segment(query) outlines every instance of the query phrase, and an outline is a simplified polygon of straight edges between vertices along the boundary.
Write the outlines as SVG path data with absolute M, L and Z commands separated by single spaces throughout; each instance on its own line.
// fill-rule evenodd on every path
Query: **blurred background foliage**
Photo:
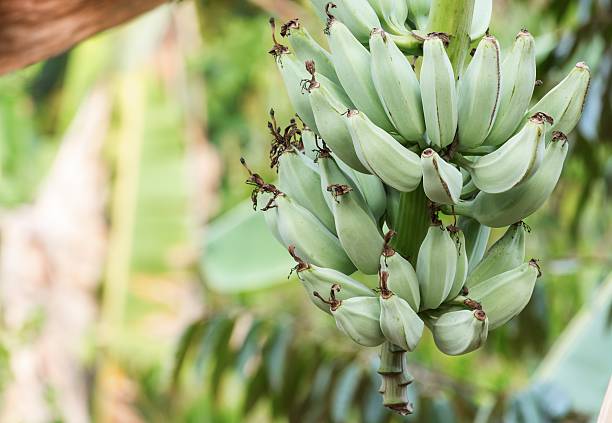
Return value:
M 192 0 L 164 6 L 122 27 L 93 37 L 60 56 L 0 78 L 0 201 L 3 217 L 36 203 L 69 127 L 93 90 L 103 91 L 112 104 L 104 146 L 99 156 L 109 174 L 98 195 L 108 197 L 104 214 L 108 241 L 99 278 L 89 294 L 96 315 L 76 343 L 87 395 L 85 407 L 96 421 L 141 422 L 277 422 L 343 421 L 498 422 L 592 421 L 597 413 L 612 370 L 612 213 L 610 209 L 612 187 L 612 5 L 605 0 L 496 1 L 491 31 L 506 49 L 517 32 L 525 26 L 537 37 L 539 97 L 553 87 L 578 60 L 587 62 L 594 75 L 580 126 L 571 136 L 571 152 L 560 183 L 547 205 L 526 221 L 533 229 L 528 238 L 527 254 L 541 259 L 544 273 L 526 310 L 509 324 L 491 334 L 484 349 L 458 358 L 441 355 L 427 334 L 409 360 L 416 381 L 410 388 L 417 414 L 403 419 L 385 412 L 377 392 L 376 352 L 355 348 L 335 330 L 334 322 L 311 306 L 294 276 L 287 278 L 292 262 L 267 232 L 261 214 L 253 212 L 247 199 L 250 190 L 238 159 L 242 156 L 268 180 L 275 176 L 268 163 L 267 111 L 273 106 L 281 123 L 293 115 L 268 49 L 272 43 L 267 21 L 271 15 L 283 20 L 297 16 L 322 40 L 322 27 L 306 2 L 255 0 Z M 11 408 L 12 385 L 19 384 L 14 351 L 38 336 L 54 308 L 48 308 L 30 324 L 16 327 L 0 322 L 0 388 L 4 395 L 3 408 Z M 61 399 L 65 388 L 43 379 L 48 388 L 42 404 L 50 421 L 73 421 Z M 10 290 L 2 293 L 2 303 L 11 302 Z M 64 195 L 79 197 L 83 193 L 68 191 Z M 502 234 L 495 230 L 491 242 Z

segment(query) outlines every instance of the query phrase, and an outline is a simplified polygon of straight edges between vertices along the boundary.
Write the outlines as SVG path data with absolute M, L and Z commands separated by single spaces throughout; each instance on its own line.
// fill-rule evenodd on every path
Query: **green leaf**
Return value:
M 196 338 L 201 335 L 202 331 L 206 328 L 207 322 L 201 320 L 197 320 L 189 325 L 183 332 L 180 337 L 175 350 L 172 374 L 172 382 L 173 386 L 177 384 L 180 373 L 185 362 L 186 357 Z
M 208 324 L 205 332 L 200 343 L 200 348 L 196 357 L 196 370 L 201 377 L 205 370 L 212 352 L 216 350 L 217 345 L 221 342 L 226 343 L 233 327 L 234 321 L 223 314 L 212 319 Z
M 201 263 L 201 267 L 207 283 L 210 288 L 219 292 L 231 293 L 256 290 L 285 282 L 292 264 L 290 257 L 284 248 L 274 238 L 268 229 L 262 212 L 254 212 L 249 202 L 243 202 L 211 223 L 207 232 L 206 243 Z
M 236 367 L 239 373 L 244 377 L 246 377 L 245 372 L 245 366 L 251 358 L 260 352 L 261 348 L 261 341 L 263 336 L 264 326 L 264 322 L 260 320 L 253 321 L 253 323 L 240 349 L 236 362 Z
M 332 398 L 331 412 L 332 422 L 337 423 L 347 421 L 348 415 L 352 405 L 352 402 L 358 387 L 358 383 L 362 372 L 361 368 L 355 364 L 349 364 L 340 374 L 336 383 Z
M 263 355 L 269 384 L 274 393 L 278 393 L 282 388 L 288 350 L 293 334 L 292 328 L 288 325 L 280 324 L 275 330 L 275 332 L 265 346 Z

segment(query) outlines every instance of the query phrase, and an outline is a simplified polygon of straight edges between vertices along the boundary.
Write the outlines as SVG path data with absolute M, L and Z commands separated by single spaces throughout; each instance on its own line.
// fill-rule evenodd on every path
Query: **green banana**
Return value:
M 496 120 L 484 144 L 499 145 L 505 142 L 512 136 L 519 125 L 529 105 L 534 90 L 536 74 L 535 42 L 531 34 L 525 30 L 521 30 L 516 37 L 511 51 L 502 63 L 501 72 L 501 92 Z
M 357 281 L 334 269 L 324 268 L 309 264 L 299 257 L 295 251 L 295 246 L 291 245 L 288 248 L 290 254 L 297 263 L 295 270 L 300 281 L 314 305 L 327 313 L 331 314 L 330 307 L 312 292 L 330 292 L 337 284 L 342 289 L 335 292 L 337 299 L 341 301 L 349 298 L 362 296 L 375 296 L 374 291 Z
M 410 20 L 414 23 L 417 29 L 421 30 L 425 30 L 427 27 L 430 7 L 431 5 L 431 0 L 399 0 L 402 1 L 406 1 L 408 5 L 408 16 Z
M 359 270 L 366 274 L 377 274 L 379 265 L 379 257 L 383 248 L 384 241 L 376 222 L 370 211 L 363 207 L 360 193 L 348 185 L 335 184 L 327 187 L 328 191 L 333 198 L 333 210 L 338 238 L 347 255 Z
M 408 14 L 408 6 L 405 1 L 387 0 L 369 0 L 370 4 L 384 24 L 386 28 L 395 33 L 401 34 L 408 32 L 405 24 Z
M 357 155 L 364 166 L 388 185 L 400 191 L 406 192 L 415 190 L 419 185 L 421 178 L 421 165 L 418 155 L 403 146 L 388 133 L 374 124 L 368 117 L 356 110 L 351 110 L 346 115 L 345 121 L 353 142 Z
M 336 18 L 345 25 L 360 42 L 367 43 L 370 32 L 373 28 L 382 26 L 376 13 L 367 0 L 334 0 L 333 4 L 326 0 L 311 0 L 316 9 L 323 10 L 325 13 L 329 27 L 329 21 Z M 332 8 L 334 17 L 332 16 Z
M 536 171 L 540 165 L 544 156 L 545 144 L 544 136 L 546 131 L 546 124 L 548 117 L 542 113 L 538 113 L 529 119 L 520 131 L 495 151 L 479 158 L 472 162 L 464 164 L 470 173 L 473 181 L 477 188 L 487 193 L 498 193 L 507 191 L 518 184 Z
M 422 140 L 425 129 L 421 99 L 420 86 L 413 68 L 406 57 L 389 37 L 381 29 L 373 29 L 369 43 L 371 55 L 371 68 L 372 78 L 377 92 L 389 119 L 402 137 L 407 140 L 417 142 Z M 405 4 L 402 2 L 395 2 L 399 4 Z
M 295 18 L 290 20 L 281 26 L 280 36 L 287 38 L 291 47 L 298 58 L 302 63 L 310 60 L 316 62 L 318 72 L 337 84 L 340 83 L 331 60 L 329 52 L 316 42 L 305 28 L 300 24 L 299 19 Z
M 328 187 L 331 185 L 345 185 L 354 189 L 357 188 L 357 184 L 353 178 L 346 172 L 342 168 L 339 161 L 334 158 L 330 151 L 324 146 L 318 150 L 318 155 L 317 162 L 319 166 L 321 187 L 319 187 L 329 208 L 332 212 L 334 208 L 334 199 L 329 194 Z M 365 199 L 362 194 L 361 190 L 357 189 L 355 192 L 358 201 L 362 208 L 369 209 Z
M 481 304 L 483 310 L 486 312 L 489 319 L 489 329 L 492 330 L 502 325 L 521 312 L 530 300 L 535 284 L 536 280 L 541 274 L 540 269 L 536 260 L 532 259 L 527 263 L 525 263 L 511 270 L 504 272 L 492 277 L 473 287 L 469 291 L 469 298 Z
M 447 301 L 451 300 L 460 294 L 464 286 L 466 280 L 468 269 L 468 262 L 465 237 L 462 231 L 456 227 L 452 226 L 448 228 L 457 250 L 457 262 L 455 274 L 450 292 L 446 298 Z
M 467 278 L 465 285 L 469 290 L 497 274 L 505 272 L 517 267 L 524 262 L 525 254 L 525 229 L 526 225 L 521 221 L 510 226 L 501 238 L 494 243 L 488 250 L 480 262 L 470 273 Z
M 457 250 L 453 241 L 449 233 L 439 222 L 435 222 L 429 229 L 421 245 L 418 253 L 416 271 L 421 293 L 421 299 L 420 310 L 436 309 L 448 296 L 452 288 L 457 265 Z
M 561 133 L 555 131 L 551 142 L 546 148 L 544 158 L 540 167 L 528 180 L 505 192 L 496 194 L 492 194 L 481 192 L 471 201 L 461 201 L 454 206 L 454 213 L 469 216 L 477 220 L 482 224 L 492 227 L 501 227 L 509 225 L 524 219 L 540 208 L 548 198 L 554 189 L 560 176 L 568 149 L 567 138 Z M 452 213 L 447 207 L 444 212 Z
M 475 0 L 474 5 L 474 10 L 470 27 L 470 39 L 475 40 L 485 35 L 489 27 L 492 14 L 492 6 L 493 0 Z
M 383 106 L 380 101 L 371 76 L 371 56 L 369 52 L 353 35 L 342 22 L 330 17 L 327 31 L 329 43 L 332 54 L 332 61 L 343 88 L 357 108 L 367 115 L 377 125 L 386 130 L 394 130 L 393 126 L 387 117 Z
M 304 80 L 308 80 L 308 73 L 304 68 L 302 62 L 289 52 L 287 47 L 277 42 L 275 36 L 275 26 L 274 19 L 271 17 L 270 22 L 272 29 L 272 36 L 274 45 L 270 52 L 274 57 L 286 89 L 290 102 L 300 118 L 306 125 L 316 132 L 318 132 L 312 109 L 308 97 L 304 95 L 302 87 Z
M 381 291 L 380 298 L 380 325 L 382 333 L 389 342 L 402 348 L 407 351 L 413 351 L 421 338 L 424 324 L 417 314 L 404 299 L 396 295 L 387 288 L 386 281 L 388 276 L 388 272 L 381 272 L 380 276 L 381 282 L 380 287 Z
M 448 355 L 461 355 L 475 350 L 482 346 L 486 341 L 490 324 L 488 315 L 482 310 L 453 310 L 443 313 L 431 321 L 431 329 L 435 343 L 439 350 Z
M 387 203 L 385 187 L 379 178 L 374 175 L 366 174 L 354 170 L 341 161 L 336 161 L 341 170 L 354 182 L 354 186 L 358 189 L 365 201 L 368 207 L 377 221 L 383 216 L 386 210 Z
M 401 193 L 397 190 L 393 188 L 386 186 L 387 200 L 385 220 L 388 228 L 392 229 L 396 229 L 398 223 L 397 221 L 399 213 L 400 207 L 400 197 Z
M 461 173 L 456 167 L 442 159 L 432 148 L 427 148 L 421 155 L 421 162 L 423 174 L 423 188 L 428 198 L 435 203 L 444 204 L 455 204 L 459 202 L 462 188 L 463 180 Z
M 459 216 L 458 223 L 459 228 L 461 228 L 465 236 L 466 248 L 466 252 L 468 260 L 468 274 L 479 264 L 485 253 L 491 231 L 490 227 L 482 225 L 474 219 L 464 216 Z
M 553 118 L 552 131 L 558 131 L 568 134 L 574 129 L 580 118 L 588 90 L 590 81 L 590 69 L 585 63 L 579 62 L 574 67 L 570 73 L 555 87 L 550 91 L 535 105 L 530 109 L 527 115 L 540 112 L 549 115 Z
M 294 150 L 290 150 L 285 152 L 278 158 L 278 176 L 279 174 L 278 186 L 281 191 L 287 194 L 296 202 L 307 209 L 314 215 L 325 225 L 328 230 L 335 233 L 335 225 L 333 215 L 328 206 L 321 190 L 321 179 L 315 163 L 303 154 Z
M 460 150 L 464 151 L 482 144 L 491 130 L 496 117 L 500 91 L 500 80 L 501 76 L 499 54 L 499 45 L 495 37 L 487 35 L 479 43 L 474 56 L 458 83 L 458 126 L 459 146 Z
M 317 148 L 316 147 L 317 142 L 316 139 L 316 135 L 309 127 L 304 127 L 301 131 L 301 138 L 303 149 L 305 155 L 312 160 L 316 160 L 316 152 Z
M 438 34 L 432 34 L 425 39 L 423 46 L 423 60 L 420 73 L 420 84 L 423 109 L 428 142 L 437 148 L 442 148 L 452 143 L 456 132 L 458 115 L 457 96 L 455 85 L 455 78 L 452 66 L 445 49 L 446 36 Z
M 389 290 L 399 297 L 406 301 L 415 312 L 418 312 L 420 307 L 420 297 L 419 284 L 416 272 L 410 262 L 403 257 L 392 248 L 389 243 L 395 232 L 391 230 L 385 235 L 385 243 L 380 260 L 380 266 L 381 270 L 387 272 L 388 276 L 386 283 Z
M 329 300 L 324 300 L 318 292 L 312 292 L 316 297 L 330 306 L 330 310 L 334 318 L 338 328 L 355 342 L 363 346 L 370 347 L 378 346 L 383 343 L 385 339 L 380 327 L 380 303 L 378 298 L 372 297 L 354 297 L 343 300 L 339 300 L 335 298 L 335 294 L 341 290 L 338 286 L 334 286 L 331 291 Z
M 308 87 L 310 104 L 313 112 L 319 133 L 321 136 L 339 158 L 351 167 L 356 170 L 363 173 L 370 173 L 367 169 L 361 162 L 356 154 L 350 134 L 345 124 L 343 114 L 349 109 L 350 103 L 345 102 L 334 94 L 334 90 L 330 90 L 331 83 L 319 82 Z

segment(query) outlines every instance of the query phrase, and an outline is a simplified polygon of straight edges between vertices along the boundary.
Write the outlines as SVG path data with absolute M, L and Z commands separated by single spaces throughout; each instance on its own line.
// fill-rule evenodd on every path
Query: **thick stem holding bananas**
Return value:
M 410 261 L 410 263 L 416 268 L 416 260 L 420 246 L 427 232 L 430 222 L 430 214 L 428 204 L 428 200 L 424 192 L 422 184 L 420 184 L 418 188 L 411 192 L 406 192 L 401 194 L 400 199 L 399 216 L 396 229 L 397 234 L 393 248 Z
M 427 30 L 429 32 L 442 32 L 450 35 L 450 43 L 448 47 L 448 55 L 452 64 L 457 77 L 462 71 L 465 58 L 469 52 L 470 39 L 469 34 L 474 8 L 475 0 L 432 0 Z

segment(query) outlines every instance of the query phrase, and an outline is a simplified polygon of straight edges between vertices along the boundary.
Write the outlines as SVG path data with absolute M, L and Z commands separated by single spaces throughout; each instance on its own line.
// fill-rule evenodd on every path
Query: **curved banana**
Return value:
M 340 165 L 329 151 L 325 149 L 320 149 L 318 153 L 317 164 L 318 162 L 320 173 L 320 190 L 323 194 L 325 200 L 330 210 L 334 211 L 334 200 L 327 188 L 331 185 L 341 185 L 348 186 L 352 189 L 358 188 L 354 179 L 346 172 L 342 169 Z M 357 201 L 363 209 L 369 209 L 361 190 L 357 189 L 355 192 Z
M 341 161 L 337 161 L 338 167 L 354 182 L 354 186 L 358 189 L 364 199 L 367 206 L 372 213 L 376 221 L 379 221 L 386 211 L 387 202 L 386 193 L 384 185 L 378 177 L 374 175 L 361 173 L 351 168 Z
M 423 60 L 420 73 L 420 85 L 425 124 L 429 143 L 437 148 L 442 148 L 452 143 L 456 132 L 458 119 L 457 96 L 455 85 L 455 78 L 452 66 L 447 54 L 442 36 L 435 34 L 427 37 L 423 45 Z
M 449 231 L 457 249 L 457 262 L 455 274 L 450 292 L 446 298 L 447 301 L 451 300 L 460 294 L 465 283 L 468 271 L 468 261 L 466 249 L 466 241 L 463 232 L 458 228 L 451 227 Z
M 500 145 L 510 138 L 519 125 L 529 105 L 535 85 L 536 73 L 535 42 L 531 34 L 526 30 L 521 30 L 516 37 L 511 51 L 502 63 L 501 72 L 501 92 L 496 120 L 484 144 L 491 145 Z
M 379 99 L 371 75 L 371 56 L 368 50 L 356 39 L 342 22 L 330 17 L 327 33 L 332 56 L 332 61 L 342 86 L 356 107 L 367 115 L 377 125 L 386 130 L 394 130 L 393 126 L 387 117 L 384 108 Z
M 406 192 L 415 190 L 419 185 L 421 178 L 421 164 L 418 156 L 395 140 L 389 133 L 378 127 L 366 116 L 356 110 L 351 110 L 346 115 L 345 121 L 353 142 L 357 155 L 365 167 L 382 180 L 386 184 L 400 191 Z
M 295 18 L 285 23 L 281 28 L 280 34 L 288 39 L 290 45 L 298 59 L 302 62 L 313 60 L 317 65 L 317 71 L 338 85 L 340 83 L 331 60 L 330 53 L 314 40 L 307 30 L 300 24 L 299 19 Z
M 307 294 L 315 306 L 327 313 L 331 314 L 329 305 L 313 294 L 313 292 L 330 292 L 337 284 L 341 289 L 336 291 L 336 298 L 341 301 L 349 298 L 363 296 L 375 296 L 374 291 L 357 281 L 334 269 L 324 268 L 313 265 L 306 262 L 296 254 L 294 246 L 290 245 L 288 248 L 290 254 L 297 262 L 295 269 L 298 277 Z
M 377 92 L 389 119 L 402 137 L 409 141 L 419 142 L 423 139 L 425 128 L 421 99 L 420 86 L 413 68 L 406 57 L 389 37 L 381 29 L 373 29 L 369 42 L 371 57 L 371 68 L 372 78 Z
M 309 262 L 321 267 L 332 268 L 346 274 L 354 273 L 355 267 L 345 252 L 338 238 L 331 232 L 310 212 L 285 195 L 280 195 L 275 200 L 278 217 L 278 229 L 285 246 L 295 245 L 297 254 Z
M 541 274 L 537 261 L 532 259 L 516 268 L 497 275 L 477 285 L 470 289 L 469 294 L 470 299 L 479 302 L 489 318 L 489 329 L 492 330 L 502 325 L 521 312 L 530 300 L 535 284 L 536 280 Z
M 481 224 L 474 219 L 464 216 L 459 216 L 458 223 L 459 228 L 461 228 L 465 236 L 467 259 L 468 257 L 468 272 L 470 272 L 479 264 L 485 253 L 491 231 L 490 227 Z
M 353 297 L 342 301 L 338 301 L 336 306 L 331 305 L 331 312 L 338 328 L 355 342 L 363 346 L 370 347 L 378 346 L 383 343 L 385 339 L 380 327 L 380 303 L 378 298 L 372 297 Z
M 467 310 L 452 310 L 444 313 L 432 320 L 431 329 L 435 343 L 440 351 L 448 355 L 461 355 L 475 350 L 482 346 L 486 341 L 490 324 L 487 314 L 482 310 Z
M 521 130 L 495 151 L 479 158 L 472 162 L 465 165 L 470 174 L 475 185 L 482 191 L 489 193 L 498 193 L 507 191 L 535 172 L 540 165 L 544 155 L 545 146 L 546 118 L 542 113 L 538 113 L 529 119 Z
M 546 148 L 545 155 L 540 168 L 528 180 L 505 192 L 497 194 L 492 194 L 481 192 L 471 201 L 461 201 L 454 206 L 454 213 L 469 216 L 477 220 L 482 224 L 492 227 L 503 227 L 522 220 L 540 208 L 548 198 L 554 189 L 558 181 L 568 149 L 567 138 L 562 134 L 555 132 L 552 140 Z
M 492 6 L 493 0 L 475 0 L 474 5 L 474 10 L 471 23 L 470 30 L 470 38 L 472 41 L 477 39 L 485 35 L 489 27 L 492 14 Z
M 360 42 L 367 43 L 370 32 L 373 28 L 382 26 L 375 11 L 370 5 L 367 0 L 335 0 L 330 4 L 329 0 L 311 0 L 316 9 L 323 10 L 326 16 L 328 25 L 332 15 L 345 25 Z
M 442 159 L 432 148 L 427 148 L 421 155 L 421 162 L 423 174 L 423 188 L 428 198 L 435 203 L 444 204 L 455 204 L 459 202 L 462 188 L 463 180 L 461 173 L 456 167 Z
M 316 153 L 317 149 L 316 144 L 316 136 L 314 132 L 308 127 L 304 127 L 301 131 L 301 139 L 303 147 L 303 151 L 305 155 L 309 158 L 314 161 L 316 158 Z
M 579 62 L 561 82 L 550 91 L 535 105 L 528 111 L 528 117 L 533 113 L 544 113 L 553 117 L 553 123 L 551 129 L 568 134 L 572 131 L 580 119 L 590 82 L 590 69 L 585 63 Z
M 472 270 L 468 276 L 465 284 L 468 289 L 468 295 L 470 295 L 470 289 L 474 287 L 499 273 L 506 272 L 519 266 L 524 262 L 525 254 L 525 224 L 521 221 L 510 226 L 501 238 L 494 243 L 488 250 L 478 265 Z
M 413 22 L 417 29 L 421 30 L 425 30 L 427 27 L 430 8 L 431 4 L 431 0 L 398 0 L 401 1 L 406 1 L 408 4 L 408 18 Z
M 278 176 L 279 174 L 278 186 L 281 191 L 287 194 L 300 205 L 304 207 L 314 215 L 325 225 L 328 230 L 335 233 L 335 225 L 333 215 L 328 206 L 321 190 L 321 178 L 315 163 L 303 154 L 296 151 L 289 150 L 283 153 L 278 160 Z
M 441 225 L 435 224 L 429 227 L 427 234 L 420 247 L 417 259 L 416 271 L 421 293 L 421 299 L 420 310 L 436 309 L 448 296 L 452 288 L 456 270 L 457 262 L 457 250 L 454 243 L 447 230 Z
M 407 29 L 405 23 L 408 16 L 408 4 L 402 0 L 399 1 L 395 0 L 369 0 L 370 4 L 387 28 L 392 32 L 399 34 L 406 33 Z
M 385 245 L 380 260 L 380 267 L 382 271 L 387 272 L 388 276 L 386 282 L 388 289 L 396 295 L 406 301 L 415 312 L 418 312 L 420 307 L 420 295 L 419 284 L 416 272 L 410 262 L 403 257 L 392 248 L 389 244 L 390 239 L 395 234 L 391 230 L 385 237 Z
M 324 82 L 321 82 L 312 86 L 309 90 L 309 97 L 310 103 L 317 125 L 318 131 L 321 136 L 339 158 L 351 167 L 356 170 L 363 173 L 370 173 L 367 169 L 361 162 L 356 154 L 350 134 L 345 124 L 342 114 L 346 112 L 349 106 L 336 97 Z
M 400 204 L 400 197 L 401 193 L 397 190 L 391 187 L 386 187 L 387 196 L 387 200 L 385 220 L 388 228 L 392 229 L 396 229 L 398 224 L 397 219 L 399 214 Z
M 499 44 L 495 37 L 487 35 L 479 43 L 474 56 L 458 83 L 458 125 L 459 149 L 463 151 L 480 146 L 484 141 L 492 128 L 497 112 L 501 87 L 501 76 L 499 54 Z
M 381 294 L 379 298 L 380 302 L 380 327 L 383 334 L 387 340 L 393 344 L 398 346 L 407 351 L 413 351 L 421 338 L 424 324 L 417 314 L 405 300 L 387 289 L 385 280 L 387 276 L 387 272 L 381 272 Z
M 347 255 L 359 270 L 366 274 L 377 274 L 379 269 L 379 257 L 383 248 L 384 241 L 376 221 L 369 210 L 363 207 L 362 199 L 360 193 L 349 186 L 336 184 L 328 186 L 327 190 L 333 198 L 333 210 L 338 238 Z

